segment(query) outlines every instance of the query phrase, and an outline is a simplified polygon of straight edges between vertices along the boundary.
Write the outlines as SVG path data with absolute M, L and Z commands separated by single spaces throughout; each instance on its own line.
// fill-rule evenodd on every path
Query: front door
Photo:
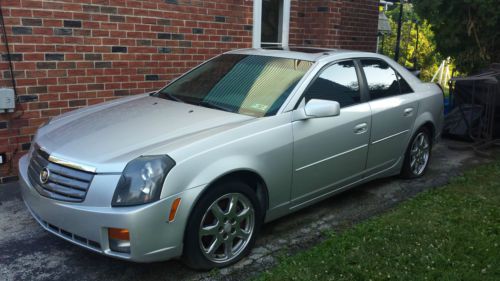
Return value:
M 303 97 L 302 106 L 311 99 L 321 99 L 337 101 L 341 106 L 341 112 L 339 116 L 302 120 L 293 122 L 294 147 L 292 201 L 298 204 L 307 201 L 327 192 L 359 179 L 362 172 L 365 168 L 371 124 L 371 113 L 369 105 L 361 97 L 358 76 L 354 62 L 349 60 L 335 63 L 324 68 L 305 92 Z M 304 110 L 300 106 L 297 110 Z

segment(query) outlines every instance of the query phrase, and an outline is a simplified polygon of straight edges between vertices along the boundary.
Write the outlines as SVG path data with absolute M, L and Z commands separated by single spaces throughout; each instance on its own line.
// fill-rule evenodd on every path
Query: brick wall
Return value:
M 297 6 L 292 9 L 291 29 L 295 34 L 291 35 L 290 42 L 298 44 L 334 48 L 339 48 L 368 51 L 375 51 L 377 38 L 376 38 L 378 23 L 378 9 L 379 1 L 375 0 L 338 1 L 324 0 L 305 0 L 299 2 Z
M 346 49 L 361 50 L 375 52 L 376 50 L 378 22 L 378 9 L 379 1 L 375 0 L 357 0 L 355 1 L 343 1 L 343 5 L 341 7 L 341 19 L 339 25 L 339 36 L 337 42 L 338 46 Z
M 51 117 L 68 111 L 128 95 L 136 94 L 156 89 L 193 66 L 226 50 L 251 47 L 253 2 L 246 0 L 203 1 L 199 0 L 68 0 L 62 1 L 2 0 L 2 7 L 14 65 L 14 74 L 17 83 L 18 99 L 15 112 L 10 114 L 0 114 L 0 152 L 7 152 L 9 161 L 0 167 L 0 179 L 4 182 L 15 179 L 17 159 L 29 149 L 31 139 L 37 128 Z M 340 1 L 292 0 L 290 31 L 290 44 L 332 47 L 340 47 L 374 51 L 376 43 L 377 0 Z M 10 86 L 10 75 L 2 36 L 0 71 L 0 86 Z

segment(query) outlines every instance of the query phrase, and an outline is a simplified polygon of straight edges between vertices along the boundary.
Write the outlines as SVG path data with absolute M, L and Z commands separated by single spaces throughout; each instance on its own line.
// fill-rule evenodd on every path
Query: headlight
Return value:
M 168 173 L 175 165 L 175 161 L 166 155 L 162 155 L 160 156 L 142 156 L 133 160 L 127 164 L 118 183 L 113 197 L 112 204 L 113 207 L 122 206 L 130 206 L 143 204 L 153 202 L 159 199 L 161 191 L 165 178 Z

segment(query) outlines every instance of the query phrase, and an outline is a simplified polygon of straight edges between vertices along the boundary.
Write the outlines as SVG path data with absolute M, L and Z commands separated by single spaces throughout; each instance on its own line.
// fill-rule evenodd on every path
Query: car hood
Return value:
M 149 96 L 141 96 L 120 100 L 75 111 L 56 118 L 46 126 L 40 129 L 35 140 L 37 144 L 53 156 L 71 162 L 96 168 L 98 173 L 121 172 L 127 163 L 131 160 L 142 155 L 147 155 L 148 151 L 157 150 L 160 146 L 163 153 L 168 154 L 169 143 L 182 143 L 182 138 L 192 140 L 202 139 L 240 125 L 255 118 L 249 116 L 226 112 L 158 98 Z

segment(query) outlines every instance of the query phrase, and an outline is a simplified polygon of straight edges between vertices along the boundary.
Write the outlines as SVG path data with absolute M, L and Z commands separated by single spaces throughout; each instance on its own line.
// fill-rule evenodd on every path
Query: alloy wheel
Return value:
M 411 147 L 410 154 L 410 168 L 412 173 L 417 176 L 422 175 L 429 161 L 430 151 L 430 144 L 429 137 L 424 132 L 420 132 L 414 139 Z
M 199 244 L 202 252 L 207 259 L 215 263 L 227 263 L 234 259 L 245 249 L 252 237 L 255 226 L 255 212 L 253 206 L 248 198 L 244 195 L 240 193 L 230 193 L 222 196 L 215 200 L 205 212 L 201 221 L 199 232 Z

